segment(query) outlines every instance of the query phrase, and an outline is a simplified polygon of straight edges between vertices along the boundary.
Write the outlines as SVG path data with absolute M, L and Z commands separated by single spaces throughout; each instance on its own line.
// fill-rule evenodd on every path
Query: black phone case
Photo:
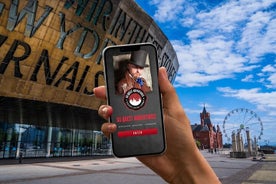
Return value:
M 106 80 L 108 104 L 113 107 L 113 112 L 109 121 L 117 124 L 117 131 L 112 134 L 112 146 L 114 155 L 118 157 L 125 157 L 145 155 L 160 154 L 164 152 L 165 148 L 165 137 L 161 99 L 158 82 L 158 65 L 157 54 L 155 46 L 149 43 L 145 43 L 141 44 L 133 44 L 114 46 L 110 46 L 105 49 L 103 54 L 104 58 L 105 80 Z M 130 71 L 136 71 L 138 67 L 143 73 L 142 77 L 132 77 L 139 74 L 130 75 Z

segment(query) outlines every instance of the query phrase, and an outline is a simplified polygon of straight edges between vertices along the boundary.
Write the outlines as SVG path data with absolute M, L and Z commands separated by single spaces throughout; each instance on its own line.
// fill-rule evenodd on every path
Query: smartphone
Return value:
M 111 135 L 113 152 L 116 157 L 128 157 L 145 155 L 162 154 L 166 147 L 165 140 L 165 136 L 161 98 L 158 82 L 158 67 L 157 52 L 155 46 L 150 43 L 141 43 L 137 44 L 133 44 L 110 46 L 106 47 L 103 52 L 104 62 L 105 79 L 107 88 L 107 96 L 108 104 L 113 107 L 113 112 L 109 121 L 117 125 L 117 131 Z

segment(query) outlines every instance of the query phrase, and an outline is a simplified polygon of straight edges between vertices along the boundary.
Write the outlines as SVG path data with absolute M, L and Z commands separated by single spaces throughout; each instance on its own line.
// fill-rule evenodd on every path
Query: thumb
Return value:
M 168 74 L 167 76 L 166 68 L 162 67 L 159 68 L 159 73 L 158 80 L 161 93 L 162 93 L 163 107 L 169 109 L 173 108 L 174 109 L 180 107 L 182 108 L 180 103 L 176 92 L 174 88 L 168 79 Z

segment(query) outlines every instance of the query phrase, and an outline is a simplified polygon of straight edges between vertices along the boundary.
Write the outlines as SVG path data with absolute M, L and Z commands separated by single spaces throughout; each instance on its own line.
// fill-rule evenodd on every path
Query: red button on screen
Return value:
M 151 135 L 156 134 L 158 133 L 158 129 L 156 128 L 152 128 L 150 129 L 141 129 L 135 130 L 119 131 L 118 133 L 118 137 L 124 137 L 139 136 Z

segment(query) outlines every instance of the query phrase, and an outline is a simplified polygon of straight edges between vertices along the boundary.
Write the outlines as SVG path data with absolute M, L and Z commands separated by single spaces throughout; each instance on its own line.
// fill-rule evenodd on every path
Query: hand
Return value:
M 159 76 L 158 81 L 162 95 L 164 118 L 167 146 L 165 153 L 161 155 L 147 156 L 136 157 L 139 160 L 159 175 L 166 181 L 170 183 L 220 183 L 218 179 L 208 163 L 201 154 L 197 148 L 193 138 L 190 123 L 180 103 L 177 95 L 167 76 L 166 69 L 162 67 L 159 70 Z M 111 133 L 115 132 L 117 127 L 116 124 L 110 123 L 103 123 L 101 130 L 108 138 Z M 102 105 L 98 111 L 99 115 L 106 119 L 108 119 L 112 113 L 112 107 L 107 105 Z M 106 99 L 105 87 L 102 86 L 94 89 L 95 96 L 102 99 Z

